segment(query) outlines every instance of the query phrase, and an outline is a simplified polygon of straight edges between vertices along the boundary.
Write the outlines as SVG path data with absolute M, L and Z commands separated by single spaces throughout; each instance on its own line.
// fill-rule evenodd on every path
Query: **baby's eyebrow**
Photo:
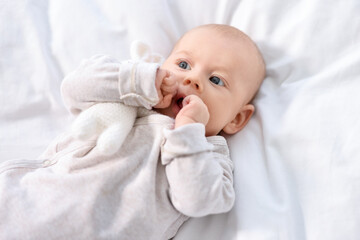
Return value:
M 190 52 L 186 50 L 181 50 L 174 53 L 177 54 L 183 54 L 191 56 L 192 55 L 191 52 Z

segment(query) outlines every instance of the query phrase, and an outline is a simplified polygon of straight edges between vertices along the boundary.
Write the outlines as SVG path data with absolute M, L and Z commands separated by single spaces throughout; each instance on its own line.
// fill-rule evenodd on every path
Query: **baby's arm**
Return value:
M 159 65 L 154 63 L 150 63 L 130 61 L 125 61 L 121 62 L 108 56 L 101 56 L 99 55 L 83 61 L 80 66 L 63 80 L 61 88 L 62 93 L 65 104 L 71 112 L 75 115 L 97 103 L 115 102 L 122 102 L 128 105 L 135 106 L 142 106 L 150 109 L 159 102 L 159 98 L 155 84 L 155 79 Z
M 196 123 L 186 125 L 173 130 L 167 130 L 164 132 L 166 140 L 162 148 L 162 162 L 166 167 L 166 172 L 170 188 L 170 198 L 175 208 L 187 216 L 197 217 L 230 211 L 234 203 L 235 195 L 233 187 L 233 166 L 229 154 L 225 139 L 219 136 L 205 138 L 205 129 L 203 124 Z

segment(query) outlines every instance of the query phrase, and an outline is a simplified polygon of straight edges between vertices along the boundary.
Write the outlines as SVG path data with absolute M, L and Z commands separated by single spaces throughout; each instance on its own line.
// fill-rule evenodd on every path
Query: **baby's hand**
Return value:
M 171 103 L 173 96 L 175 96 L 177 89 L 177 82 L 175 78 L 171 77 L 171 73 L 169 71 L 165 70 L 159 68 L 157 72 L 155 83 L 155 84 L 159 98 L 159 103 L 153 107 L 158 108 L 167 108 Z
M 175 121 L 175 128 L 188 124 L 193 123 L 201 123 L 205 125 L 208 123 L 210 115 L 209 114 L 207 106 L 205 104 L 198 96 L 194 95 L 189 95 L 184 98 L 182 103 L 183 107 L 177 115 Z

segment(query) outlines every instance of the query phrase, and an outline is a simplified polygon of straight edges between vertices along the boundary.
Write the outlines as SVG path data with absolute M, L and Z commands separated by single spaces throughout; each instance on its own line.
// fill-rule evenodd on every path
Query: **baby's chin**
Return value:
M 170 105 L 169 107 L 165 108 L 153 108 L 153 110 L 163 115 L 165 115 L 174 119 L 176 118 L 176 114 L 174 114 L 172 110 L 172 106 Z
M 154 108 L 155 111 L 159 113 L 175 119 L 177 115 L 183 107 L 183 103 L 184 97 L 183 95 L 178 95 L 180 96 L 175 96 L 172 100 L 170 105 L 166 108 Z

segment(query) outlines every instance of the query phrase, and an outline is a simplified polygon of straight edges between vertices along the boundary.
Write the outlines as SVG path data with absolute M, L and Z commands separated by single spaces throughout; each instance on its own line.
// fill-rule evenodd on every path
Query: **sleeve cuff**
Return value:
M 205 125 L 198 123 L 188 124 L 172 130 L 168 129 L 164 129 L 163 132 L 165 139 L 161 149 L 162 157 L 162 164 L 165 165 L 169 163 L 173 159 L 179 157 L 195 154 L 207 151 L 212 151 L 214 147 L 212 144 L 208 143 L 207 139 L 205 136 Z
M 120 98 L 126 105 L 135 106 L 142 106 L 148 109 L 150 109 L 159 102 L 157 91 L 155 86 L 155 82 L 157 70 L 160 65 L 156 63 L 138 62 L 129 60 L 131 61 L 122 61 L 119 73 L 119 86 Z

